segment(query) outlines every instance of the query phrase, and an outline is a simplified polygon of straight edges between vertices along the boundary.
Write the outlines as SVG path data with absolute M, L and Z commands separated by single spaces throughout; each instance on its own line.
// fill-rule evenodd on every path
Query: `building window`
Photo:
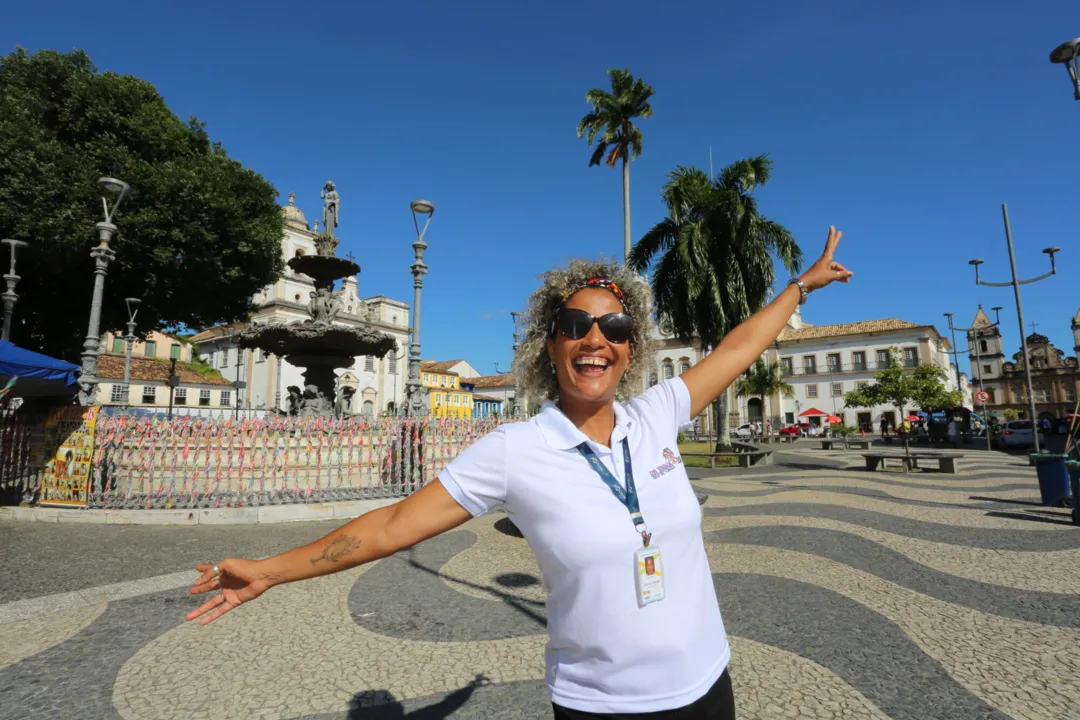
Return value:
M 816 356 L 803 356 L 803 370 L 805 375 L 812 375 L 816 374 Z
M 669 361 L 665 361 L 662 368 L 664 380 L 669 380 L 673 378 L 674 374 L 674 368 L 673 364 Z
M 1050 400 L 1050 395 L 1049 390 L 1045 389 L 1036 389 L 1033 391 L 1034 395 L 1035 402 L 1040 403 L 1048 403 Z
M 144 343 L 144 355 L 147 357 L 156 357 L 156 342 L 149 340 Z
M 782 372 L 785 377 L 789 377 L 793 375 L 793 363 L 792 358 L 786 357 L 781 358 L 781 362 Z
M 651 370 L 648 377 L 648 384 L 650 387 L 655 386 L 658 382 L 658 376 L 656 370 Z
M 917 348 L 904 348 L 903 352 L 904 362 L 904 367 L 911 368 L 916 367 L 918 363 L 918 352 Z
M 142 386 L 141 399 L 142 404 L 156 404 L 156 386 Z
M 838 397 L 843 396 L 843 383 L 837 382 L 835 383 L 831 383 L 831 395 L 834 397 Z
M 230 351 L 227 348 L 221 351 L 220 363 L 220 367 L 228 367 Z
M 876 361 L 878 369 L 883 369 L 888 367 L 890 358 L 889 351 L 887 350 L 878 350 L 876 353 Z
M 1075 388 L 1066 387 L 1063 388 L 1064 400 L 1067 402 L 1075 402 L 1076 398 L 1076 393 Z
M 173 390 L 173 402 L 177 405 L 187 405 L 187 388 L 178 387 Z
M 126 386 L 119 384 L 115 384 L 111 386 L 110 397 L 110 402 L 115 403 L 119 403 L 126 402 L 127 397 Z
M 397 357 L 392 351 L 388 358 L 388 370 L 389 374 L 393 375 L 397 375 Z
M 112 353 L 125 353 L 125 343 L 124 339 L 120 337 L 114 336 L 112 343 Z
M 364 365 L 365 371 L 372 372 L 374 371 L 374 357 L 370 355 L 365 356 L 365 360 Z
M 690 362 L 687 360 L 682 360 L 680 363 L 680 375 L 687 372 L 690 368 Z
M 856 381 L 855 384 L 856 389 L 858 389 L 863 388 L 868 386 L 868 381 Z
M 362 404 L 362 414 L 366 417 L 373 417 L 374 413 L 374 405 L 373 401 L 369 400 L 365 400 Z M 392 408 L 389 408 L 391 412 L 392 412 Z
M 434 403 L 437 408 L 442 405 L 442 393 L 434 393 Z
M 867 370 L 866 360 L 866 356 L 864 351 L 854 351 L 852 354 L 852 364 L 854 370 Z
M 200 389 L 199 394 L 199 406 L 209 406 L 211 398 L 211 393 L 209 389 Z
M 224 407 L 228 407 L 232 405 L 231 400 L 231 391 L 223 390 L 220 393 L 220 405 Z
M 991 374 L 992 372 L 992 367 L 993 366 L 984 364 L 982 367 L 983 372 L 987 374 Z
M 785 425 L 793 425 L 795 422 L 795 417 L 793 412 L 785 412 Z
M 987 341 L 981 339 L 980 344 L 980 348 L 981 352 L 988 352 L 988 346 Z
M 841 368 L 841 355 L 838 353 L 831 353 L 827 355 L 827 367 L 832 372 L 839 372 Z
M 806 387 L 806 398 L 818 398 L 818 386 L 815 384 L 808 384 Z

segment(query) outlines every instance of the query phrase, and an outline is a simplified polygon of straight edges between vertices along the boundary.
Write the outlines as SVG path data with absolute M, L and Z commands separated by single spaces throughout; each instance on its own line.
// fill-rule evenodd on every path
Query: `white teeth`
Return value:
M 595 366 L 606 367 L 610 364 L 606 358 L 587 356 L 577 358 L 574 362 L 575 365 L 591 365 Z

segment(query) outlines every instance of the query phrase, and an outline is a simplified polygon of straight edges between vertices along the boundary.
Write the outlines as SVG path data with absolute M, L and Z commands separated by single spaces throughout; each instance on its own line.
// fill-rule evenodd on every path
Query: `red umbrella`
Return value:
M 843 419 L 837 416 L 833 415 L 826 418 L 826 422 L 833 424 L 841 423 Z
M 798 417 L 828 417 L 828 413 L 823 412 L 816 408 L 811 407 L 807 410 L 799 414 Z
M 923 418 L 918 417 L 920 416 L 911 415 L 907 417 L 906 416 L 905 421 L 912 422 L 917 422 Z

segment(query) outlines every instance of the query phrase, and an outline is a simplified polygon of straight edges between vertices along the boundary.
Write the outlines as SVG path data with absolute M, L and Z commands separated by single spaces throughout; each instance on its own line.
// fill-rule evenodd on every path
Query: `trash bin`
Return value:
M 1063 500 L 1071 495 L 1070 490 L 1069 469 L 1066 465 L 1067 455 L 1058 453 L 1032 453 L 1031 458 L 1035 464 L 1039 483 L 1042 505 L 1047 506 L 1063 506 Z
M 1072 511 L 1072 520 L 1074 525 L 1080 525 L 1080 505 L 1077 501 L 1080 496 L 1080 462 L 1071 460 L 1066 462 L 1069 473 L 1070 488 L 1073 496 L 1074 503 Z

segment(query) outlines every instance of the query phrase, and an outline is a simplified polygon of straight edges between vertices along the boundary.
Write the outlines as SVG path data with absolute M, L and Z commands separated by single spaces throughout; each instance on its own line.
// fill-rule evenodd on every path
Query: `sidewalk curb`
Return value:
M 120 525 L 194 525 L 263 524 L 355 518 L 369 511 L 394 504 L 404 498 L 380 498 L 376 499 L 322 503 L 278 505 L 232 508 L 152 510 L 124 510 L 33 507 L 0 507 L 0 521 L 109 524 Z

